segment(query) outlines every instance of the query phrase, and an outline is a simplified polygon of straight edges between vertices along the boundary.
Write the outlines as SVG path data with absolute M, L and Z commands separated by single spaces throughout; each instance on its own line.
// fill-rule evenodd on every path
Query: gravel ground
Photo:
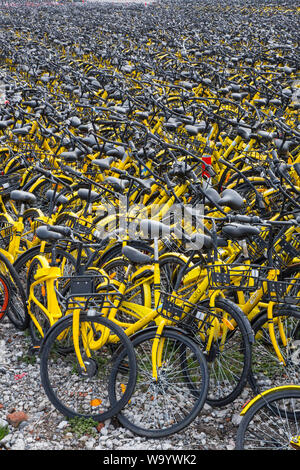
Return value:
M 232 404 L 224 408 L 214 409 L 206 405 L 199 416 L 190 426 L 180 433 L 159 440 L 147 439 L 136 436 L 126 429 L 119 425 L 116 419 L 109 420 L 99 426 L 98 430 L 77 433 L 64 416 L 59 413 L 51 404 L 45 394 L 40 382 L 38 356 L 33 359 L 29 354 L 30 341 L 27 334 L 16 330 L 5 318 L 0 325 L 0 428 L 7 426 L 9 432 L 0 442 L 0 448 L 11 450 L 99 450 L 106 451 L 125 450 L 233 450 L 237 426 L 240 420 L 239 412 L 242 406 L 249 398 L 249 391 L 245 390 L 239 398 Z M 17 426 L 13 425 L 12 418 L 15 412 L 22 412 L 25 419 Z

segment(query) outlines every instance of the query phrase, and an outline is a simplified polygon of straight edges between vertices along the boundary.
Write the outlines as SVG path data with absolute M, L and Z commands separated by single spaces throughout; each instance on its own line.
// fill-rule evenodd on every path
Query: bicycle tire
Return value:
M 286 338 L 289 339 L 285 347 L 280 340 L 280 333 L 275 323 L 275 334 L 283 357 L 286 362 L 286 366 L 280 364 L 270 338 L 268 328 L 268 320 L 267 313 L 263 314 L 253 322 L 252 326 L 255 337 L 255 341 L 253 345 L 253 349 L 251 370 L 249 374 L 249 384 L 255 393 L 259 393 L 271 387 L 287 384 L 295 383 L 299 383 L 300 376 L 299 371 L 299 363 L 300 359 L 296 342 L 300 340 L 300 310 L 289 307 L 283 307 L 273 313 L 275 321 L 280 316 L 284 329 Z
M 134 389 L 136 380 L 136 366 L 135 353 L 131 342 L 122 329 L 111 321 L 99 315 L 90 317 L 86 314 L 80 314 L 80 326 L 85 323 L 96 330 L 97 325 L 110 329 L 111 333 L 118 338 L 118 346 L 107 344 L 98 351 L 89 351 L 93 353 L 98 353 L 97 359 L 91 358 L 84 360 L 88 371 L 86 375 L 82 374 L 77 366 L 77 360 L 73 347 L 71 352 L 69 348 L 72 341 L 72 315 L 68 315 L 57 322 L 49 331 L 42 344 L 40 358 L 40 369 L 41 381 L 46 394 L 56 409 L 69 418 L 79 417 L 90 418 L 98 422 L 102 422 L 116 415 L 129 400 Z M 123 359 L 126 359 L 126 366 L 122 381 L 123 389 L 119 399 L 111 403 L 108 391 L 112 373 L 116 363 L 120 366 L 118 360 L 119 351 L 123 351 Z M 63 343 L 56 340 L 65 332 L 66 334 L 65 341 L 62 348 L 56 348 Z M 63 374 L 60 380 L 58 374 Z M 78 387 L 77 393 L 73 390 Z M 109 361 L 112 360 L 111 368 Z
M 6 277 L 0 274 L 0 321 L 2 321 L 5 317 L 7 310 L 11 297 L 10 287 Z
M 221 349 L 219 340 L 214 341 L 211 349 L 206 356 L 208 364 L 210 379 L 210 385 L 207 397 L 207 403 L 213 407 L 222 407 L 234 401 L 241 393 L 246 386 L 251 366 L 253 335 L 249 321 L 235 304 L 227 299 L 220 298 L 215 301 L 215 309 L 214 313 L 222 320 L 223 313 L 226 313 L 227 324 L 235 324 L 234 330 L 228 334 L 225 343 Z M 197 307 L 201 313 L 201 306 L 209 310 L 209 299 L 198 304 Z
M 4 254 L 0 252 L 0 261 L 4 264 L 7 275 L 7 280 L 10 286 L 11 298 L 7 310 L 7 315 L 10 320 L 13 324 L 18 330 L 23 331 L 27 329 L 29 322 L 29 316 L 27 306 L 27 301 L 25 291 L 20 280 L 17 272 L 14 267 L 5 256 Z
M 263 395 L 247 410 L 240 423 L 237 431 L 236 440 L 236 450 L 292 450 L 291 441 L 291 437 L 300 435 L 300 387 L 296 388 L 287 387 L 286 389 L 271 391 L 269 394 Z
M 137 435 L 150 438 L 161 438 L 179 432 L 187 426 L 199 415 L 206 399 L 209 381 L 209 376 L 206 361 L 202 352 L 196 343 L 186 336 L 184 332 L 175 328 L 165 327 L 161 335 L 164 340 L 164 365 L 158 369 L 159 380 L 156 384 L 151 377 L 152 366 L 151 353 L 152 343 L 156 335 L 157 327 L 145 329 L 131 338 L 137 361 L 137 380 L 135 390 L 130 401 L 118 415 L 118 419 L 122 425 Z M 119 370 L 116 366 L 109 391 L 112 401 L 116 400 L 118 391 L 116 386 Z M 183 369 L 185 364 L 189 364 L 188 373 L 193 375 L 195 389 L 191 390 Z M 186 356 L 188 348 L 189 354 L 189 362 L 182 361 Z M 160 394 L 166 396 L 161 403 L 159 398 Z M 185 355 L 181 354 L 183 347 Z M 196 382 L 198 385 L 195 394 Z M 123 360 L 121 354 L 119 361 Z

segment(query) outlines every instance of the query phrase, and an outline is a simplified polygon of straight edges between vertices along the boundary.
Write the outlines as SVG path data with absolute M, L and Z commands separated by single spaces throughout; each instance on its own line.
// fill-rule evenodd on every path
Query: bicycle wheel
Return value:
M 275 336 L 282 355 L 286 363 L 285 366 L 279 362 L 270 337 L 268 326 L 268 318 L 266 313 L 259 317 L 252 325 L 255 337 L 255 341 L 253 345 L 253 349 L 251 370 L 249 376 L 249 382 L 253 390 L 258 393 L 271 387 L 287 384 L 300 383 L 300 310 L 291 306 L 277 310 L 273 313 L 274 321 Z M 283 343 L 284 340 L 279 331 L 283 331 L 286 339 L 286 344 Z
M 10 301 L 7 308 L 7 314 L 10 320 L 17 329 L 22 331 L 27 329 L 29 322 L 29 318 L 26 301 L 26 295 L 23 287 L 21 283 L 18 275 L 14 267 L 8 260 L 3 253 L 0 252 L 0 266 L 2 273 L 4 273 L 9 286 L 11 297 Z
M 6 278 L 0 274 L 0 322 L 5 316 L 10 300 L 11 295 L 10 290 L 9 284 Z
M 31 247 L 35 236 L 35 232 L 37 227 L 40 223 L 36 221 L 40 216 L 40 211 L 39 211 L 35 209 L 30 209 L 25 212 L 23 219 L 24 229 L 23 231 L 21 241 L 21 247 L 24 251 Z
M 210 310 L 215 317 L 219 320 L 220 326 L 220 331 L 219 335 L 212 343 L 206 356 L 208 364 L 210 379 L 210 385 L 207 398 L 207 403 L 214 407 L 224 406 L 230 403 L 238 397 L 246 385 L 248 376 L 250 372 L 253 336 L 249 322 L 235 304 L 227 299 L 216 299 L 214 310 L 209 308 L 209 301 L 197 304 L 197 316 L 201 316 L 201 312 L 205 314 Z M 205 350 L 206 346 L 201 337 L 201 330 L 198 337 Z M 226 328 L 226 333 L 225 342 L 221 334 Z M 195 319 L 197 324 L 199 320 Z
M 119 421 L 122 425 L 138 435 L 153 438 L 164 437 L 180 431 L 191 423 L 199 414 L 206 400 L 209 379 L 206 361 L 198 345 L 179 330 L 165 327 L 161 336 L 161 363 L 158 367 L 158 381 L 153 380 L 152 371 L 152 345 L 156 335 L 156 328 L 149 328 L 139 333 L 132 339 L 137 361 L 137 380 L 135 390 L 130 400 L 118 416 Z M 114 368 L 111 384 L 110 395 L 113 402 L 119 398 L 120 391 L 119 386 L 120 380 L 119 375 L 123 375 L 123 367 Z M 120 355 L 119 360 L 121 365 L 124 355 Z M 190 386 L 191 380 L 193 384 L 193 390 Z
M 246 412 L 238 428 L 236 439 L 236 450 L 293 450 L 292 437 L 299 437 L 300 433 L 300 387 L 286 387 L 261 396 Z
M 180 290 L 180 295 L 185 295 L 186 293 L 181 283 L 182 279 L 182 272 L 186 266 L 186 261 L 179 256 L 173 255 L 168 255 L 162 257 L 159 262 L 161 283 L 160 284 L 162 290 L 166 292 L 173 292 L 173 290 Z
M 92 418 L 96 421 L 102 422 L 118 413 L 129 400 L 134 389 L 136 378 L 136 363 L 134 349 L 129 339 L 119 327 L 109 320 L 98 315 L 90 317 L 86 314 L 80 314 L 80 331 L 88 332 L 84 342 L 82 334 L 79 339 L 80 349 L 86 368 L 85 374 L 80 369 L 73 345 L 72 315 L 65 316 L 52 327 L 44 341 L 41 349 L 40 364 L 41 381 L 47 396 L 56 409 L 69 418 L 76 417 Z M 108 394 L 110 380 L 116 366 L 120 369 L 120 363 L 118 359 L 120 350 L 123 354 L 124 373 L 118 376 L 119 381 L 118 386 L 123 389 L 117 400 L 112 403 Z M 117 343 L 106 343 L 101 348 L 95 349 L 90 348 L 88 338 L 96 342 L 101 336 L 103 328 L 108 329 L 110 335 L 114 335 Z

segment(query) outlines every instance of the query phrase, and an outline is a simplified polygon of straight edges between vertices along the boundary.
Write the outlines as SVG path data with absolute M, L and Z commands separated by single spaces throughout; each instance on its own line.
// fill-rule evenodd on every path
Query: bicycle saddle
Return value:
M 138 119 L 145 120 L 143 119 L 148 119 L 149 115 L 149 113 L 140 111 L 139 111 L 135 113 L 135 118 Z
M 122 191 L 128 186 L 129 182 L 129 181 L 125 179 L 123 180 L 120 179 L 115 177 L 110 177 L 110 176 L 106 178 L 105 179 L 103 182 L 104 184 L 106 182 L 110 184 L 118 191 Z
M 256 99 L 255 98 L 254 103 L 256 107 L 261 107 L 266 105 L 267 104 L 267 100 L 263 98 L 258 98 L 260 99 Z
M 91 135 L 80 139 L 83 143 L 92 148 L 94 147 L 98 147 L 99 144 L 94 136 L 95 135 Z
M 247 92 L 242 92 L 238 93 L 232 93 L 231 95 L 232 99 L 234 99 L 236 101 L 241 101 L 246 95 L 247 97 Z
M 247 142 L 250 140 L 251 134 L 251 130 L 248 129 L 243 127 L 238 127 L 237 131 L 237 135 L 239 135 L 241 137 Z
M 81 125 L 81 121 L 78 117 L 74 116 L 70 119 L 69 125 L 70 123 L 70 126 L 75 127 L 79 127 Z
M 199 132 L 199 128 L 197 126 L 191 125 L 186 125 L 185 128 L 189 135 L 192 136 L 197 136 Z
M 68 199 L 64 196 L 58 193 L 53 190 L 48 190 L 45 195 L 46 195 L 46 198 L 50 201 L 52 201 L 53 197 L 55 197 L 55 203 L 58 204 L 66 204 L 68 201 Z
M 36 108 L 38 105 L 39 104 L 37 100 L 31 100 L 27 101 L 24 101 L 23 104 L 24 106 L 28 106 L 32 108 Z
M 89 189 L 83 188 L 82 188 L 77 191 L 77 193 L 79 198 L 83 200 L 88 200 L 91 202 L 95 201 L 100 195 L 97 192 L 93 191 L 89 191 Z
M 14 129 L 13 128 L 11 132 L 17 135 L 23 135 L 23 136 L 28 134 L 29 133 L 31 129 L 31 125 L 29 126 L 25 126 L 21 128 Z
M 29 192 L 20 190 L 12 190 L 10 194 L 10 199 L 17 201 L 23 202 L 34 203 L 36 202 L 36 196 L 33 194 Z
M 7 120 L 5 121 L 0 121 L 0 129 L 4 129 L 8 127 L 10 125 L 14 123 L 14 121 L 12 120 Z
M 219 205 L 229 207 L 234 210 L 238 210 L 242 208 L 244 204 L 243 198 L 234 190 L 230 189 L 225 189 L 221 194 L 221 198 L 218 202 Z
M 121 147 L 115 147 L 106 151 L 107 156 L 109 156 L 119 158 L 123 158 L 123 157 L 125 154 L 125 150 Z
M 143 219 L 140 223 L 140 229 L 144 236 L 149 239 L 170 235 L 171 229 L 172 231 L 171 227 L 165 224 L 158 221 Z
M 274 136 L 273 137 L 273 133 L 265 131 L 257 131 L 257 135 L 263 140 L 266 141 L 270 141 L 272 140 Z
M 207 235 L 200 233 L 196 233 L 198 234 L 193 235 L 190 240 L 186 247 L 186 251 L 200 250 L 204 248 L 208 249 L 213 247 L 213 242 L 211 238 Z
M 225 225 L 222 229 L 222 232 L 226 237 L 237 240 L 241 240 L 254 235 L 258 235 L 260 233 L 260 229 L 254 226 L 249 225 L 245 225 L 234 223 L 233 223 Z
M 102 170 L 107 170 L 109 169 L 111 165 L 114 160 L 114 158 L 112 157 L 107 157 L 109 158 L 99 159 L 95 159 L 90 163 L 97 166 Z
M 174 120 L 174 121 L 167 122 L 165 125 L 166 129 L 171 131 L 175 131 L 181 124 L 181 122 L 177 121 Z
M 131 263 L 136 264 L 152 264 L 153 261 L 152 261 L 151 257 L 130 246 L 126 246 L 122 248 L 122 253 Z
M 63 238 L 63 234 L 49 230 L 46 226 L 41 226 L 43 227 L 38 227 L 36 230 L 36 234 L 39 239 L 45 241 L 54 241 L 59 240 Z
M 216 202 L 218 204 L 221 198 L 220 194 L 213 188 L 209 187 L 207 188 L 203 188 L 205 196 L 206 196 L 205 200 L 205 204 L 206 204 L 211 207 L 214 207 Z
M 186 81 L 180 81 L 179 84 L 181 86 L 188 90 L 192 90 L 195 85 L 193 85 L 193 83 Z
M 148 179 L 135 178 L 135 181 L 140 185 L 149 193 L 151 192 L 151 188 L 153 184 L 157 183 L 156 182 L 155 180 L 150 178 Z
M 59 158 L 60 158 L 68 162 L 73 162 L 78 160 L 81 156 L 83 152 L 79 149 L 75 149 L 74 151 L 70 151 L 62 152 L 63 153 L 59 154 Z

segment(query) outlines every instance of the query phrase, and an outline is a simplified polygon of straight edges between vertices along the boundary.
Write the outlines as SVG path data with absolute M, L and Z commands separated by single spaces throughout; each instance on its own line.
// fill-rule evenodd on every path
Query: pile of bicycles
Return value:
M 1 319 L 6 314 L 17 329 L 29 330 L 33 349 L 40 354 L 41 382 L 50 401 L 63 415 L 91 417 L 100 422 L 116 415 L 121 424 L 140 436 L 163 437 L 182 430 L 198 416 L 205 402 L 216 408 L 230 404 L 249 385 L 255 395 L 267 397 L 270 387 L 299 384 L 300 336 L 300 164 L 298 19 L 300 10 L 290 1 L 264 2 L 250 1 L 201 2 L 172 0 L 149 5 L 49 4 L 2 6 L 0 25 L 0 160 L 0 259 Z

